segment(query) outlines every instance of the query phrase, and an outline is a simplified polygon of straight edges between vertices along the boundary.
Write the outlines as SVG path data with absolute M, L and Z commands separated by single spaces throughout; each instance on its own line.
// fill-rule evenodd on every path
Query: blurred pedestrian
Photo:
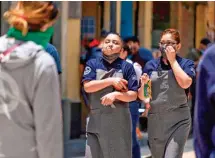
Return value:
M 201 65 L 199 67 L 196 90 L 196 104 L 194 116 L 194 145 L 196 153 L 197 158 L 214 158 L 215 156 L 215 118 L 214 120 L 215 112 L 215 45 L 213 45 L 205 51 L 203 56 L 202 59 Z
M 128 58 L 132 60 L 134 62 L 136 62 L 140 64 L 143 69 L 144 67 L 144 65 L 149 61 L 153 59 L 152 52 L 149 50 L 143 47 L 140 47 L 140 43 L 139 39 L 135 36 L 130 36 L 132 37 L 126 37 L 124 40 L 124 42 L 128 45 L 131 50 L 131 54 L 129 54 Z
M 141 104 L 140 100 L 136 100 L 131 102 L 130 101 L 129 106 L 131 115 L 132 123 L 132 157 L 135 158 L 141 158 L 140 147 L 139 143 L 137 139 L 137 135 L 136 130 L 139 120 L 139 113 L 138 109 L 140 108 Z M 138 63 L 134 63 L 128 59 L 127 58 L 128 55 L 130 51 L 129 47 L 125 44 L 124 44 L 123 48 L 120 54 L 120 58 L 125 60 L 133 64 L 134 69 L 137 76 L 138 85 L 139 85 L 139 81 L 142 73 L 142 68 Z
M 0 79 L 0 128 L 1 126 L 0 139 L 1 144 L 0 153 L 1 157 L 14 158 L 63 158 L 62 121 L 61 105 L 58 74 L 57 73 L 56 65 L 52 57 L 44 51 L 47 46 L 53 33 L 53 28 L 52 26 L 56 20 L 59 12 L 54 2 L 18 1 L 14 6 L 4 13 L 4 17 L 11 26 L 6 35 L 0 37 L 0 65 L 1 69 L 0 73 L 2 77 Z
M 206 49 L 211 45 L 211 41 L 209 39 L 205 38 L 201 39 L 200 43 L 199 50 L 201 53 L 202 55 Z
M 59 53 L 58 52 L 55 46 L 49 43 L 48 43 L 45 50 L 46 50 L 46 52 L 50 54 L 53 58 L 55 62 L 57 69 L 58 74 L 60 75 L 62 72 L 61 64 L 60 59 Z

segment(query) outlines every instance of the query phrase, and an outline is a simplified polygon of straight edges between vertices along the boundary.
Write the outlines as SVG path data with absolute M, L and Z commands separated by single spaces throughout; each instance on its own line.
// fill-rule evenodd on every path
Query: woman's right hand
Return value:
M 145 86 L 143 85 L 148 83 L 147 82 L 150 80 L 148 74 L 144 73 L 141 77 L 140 79 L 141 81 L 141 86 Z

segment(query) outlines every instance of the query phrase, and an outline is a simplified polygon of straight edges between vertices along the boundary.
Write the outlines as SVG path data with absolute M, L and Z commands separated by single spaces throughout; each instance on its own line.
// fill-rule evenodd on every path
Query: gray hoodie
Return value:
M 61 113 L 61 107 L 58 75 L 54 61 L 50 55 L 44 51 L 42 47 L 30 41 L 22 44 L 13 50 L 9 55 L 4 57 L 0 62 L 0 158 L 63 158 L 62 120 Z M 20 41 L 2 36 L 0 39 L 0 54 L 17 43 L 20 43 Z

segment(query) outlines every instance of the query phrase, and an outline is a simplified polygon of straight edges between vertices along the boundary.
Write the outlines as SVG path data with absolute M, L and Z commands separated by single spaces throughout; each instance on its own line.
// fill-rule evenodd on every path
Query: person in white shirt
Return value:
M 141 158 L 140 147 L 140 146 L 137 140 L 137 136 L 136 129 L 139 118 L 139 111 L 138 111 L 140 107 L 142 102 L 137 100 L 136 101 L 130 102 L 129 105 L 132 121 L 132 157 L 135 158 Z M 138 82 L 139 85 L 140 78 L 142 74 L 142 69 L 141 65 L 136 62 L 134 63 L 129 59 L 127 59 L 127 57 L 130 51 L 130 49 L 125 43 L 123 47 L 123 48 L 120 54 L 120 58 L 125 60 L 130 63 L 134 65 L 133 66 L 135 70 Z

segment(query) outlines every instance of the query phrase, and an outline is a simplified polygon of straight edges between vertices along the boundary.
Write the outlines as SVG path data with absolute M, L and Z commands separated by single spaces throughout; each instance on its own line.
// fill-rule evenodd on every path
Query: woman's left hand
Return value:
M 176 59 L 176 52 L 174 48 L 172 47 L 174 46 L 167 46 L 166 49 L 166 54 L 167 58 L 170 63 L 174 62 Z
M 105 106 L 111 106 L 116 99 L 116 94 L 117 93 L 113 92 L 111 93 L 110 93 L 106 95 L 101 98 L 101 104 L 103 104 Z
M 148 84 L 146 83 L 150 80 L 148 74 L 146 73 L 144 73 L 140 78 L 142 88 L 145 84 Z

